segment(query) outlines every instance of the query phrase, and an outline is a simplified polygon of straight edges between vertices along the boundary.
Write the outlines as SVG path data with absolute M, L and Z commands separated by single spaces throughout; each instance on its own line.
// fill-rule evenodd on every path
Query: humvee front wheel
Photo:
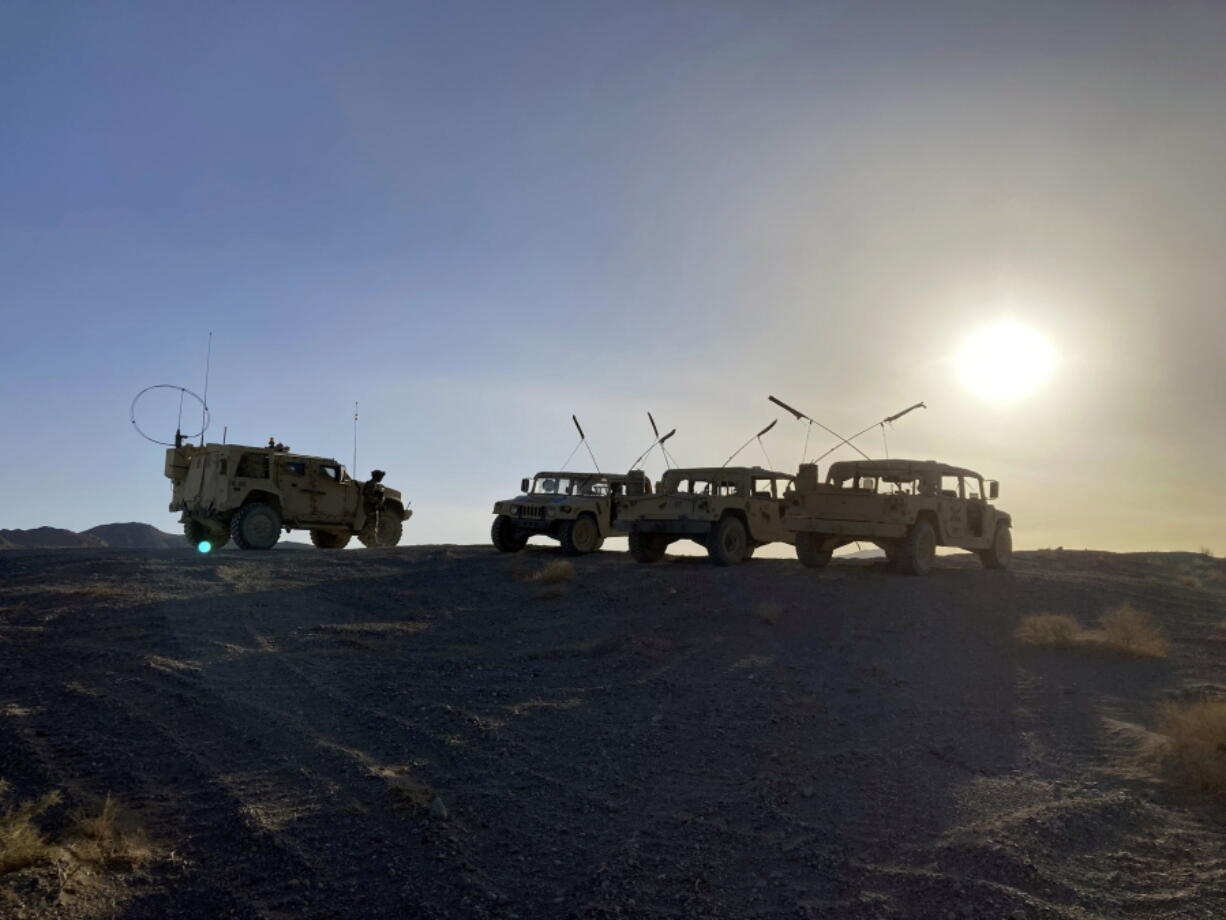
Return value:
M 228 533 L 217 535 L 208 530 L 201 522 L 190 519 L 184 523 L 185 537 L 192 546 L 198 549 L 202 542 L 209 542 L 213 550 L 221 548 L 228 544 L 230 537 Z
M 352 535 L 347 532 L 340 533 L 332 531 L 318 530 L 314 529 L 310 531 L 310 540 L 316 548 L 337 550 L 345 548 L 350 541 Z
M 636 562 L 648 564 L 660 562 L 665 556 L 669 541 L 665 534 L 644 533 L 637 531 L 631 531 L 629 535 L 629 550 L 632 557 Z
M 279 539 L 282 523 L 280 515 L 274 506 L 262 502 L 254 502 L 242 507 L 231 520 L 230 533 L 238 547 L 245 550 L 267 550 L 272 548 Z
M 747 558 L 748 540 L 745 525 L 739 518 L 730 515 L 721 519 L 708 535 L 707 548 L 711 561 L 717 565 L 724 566 L 740 564 Z
M 920 519 L 915 523 L 902 541 L 896 557 L 898 570 L 905 574 L 916 575 L 924 575 L 929 573 L 934 565 L 936 553 L 936 534 L 930 522 L 926 519 Z
M 497 550 L 504 553 L 518 552 L 523 549 L 528 540 L 528 535 L 518 531 L 512 519 L 506 515 L 498 515 L 494 520 L 491 529 L 491 541 Z
M 832 557 L 832 552 L 823 548 L 824 540 L 819 534 L 808 532 L 798 532 L 795 545 L 798 560 L 806 567 L 815 568 L 823 568 L 828 565 Z
M 992 545 L 986 550 L 978 551 L 978 555 L 984 568 L 991 569 L 1006 569 L 1010 565 L 1012 550 L 1011 531 L 1010 527 L 1002 522 L 997 525 Z
M 568 555 L 580 555 L 590 553 L 600 549 L 603 543 L 603 538 L 600 534 L 599 525 L 591 514 L 581 514 L 576 520 L 562 522 L 559 528 L 559 539 L 563 552 Z

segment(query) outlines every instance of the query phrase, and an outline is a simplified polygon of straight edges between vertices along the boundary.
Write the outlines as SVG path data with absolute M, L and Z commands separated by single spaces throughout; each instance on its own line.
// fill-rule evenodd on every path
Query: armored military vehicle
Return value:
M 411 516 L 399 491 L 353 480 L 341 464 L 332 459 L 292 453 L 280 446 L 256 447 L 210 443 L 201 446 L 185 445 L 166 451 L 165 475 L 174 483 L 170 511 L 179 511 L 188 542 L 197 547 L 206 541 L 217 549 L 232 539 L 242 549 L 270 549 L 278 540 L 281 530 L 308 529 L 312 543 L 320 549 L 342 549 L 355 534 L 366 547 L 396 546 L 401 538 L 403 522 Z
M 654 495 L 619 501 L 615 526 L 628 534 L 631 556 L 640 563 L 660 562 L 670 544 L 681 539 L 689 539 L 706 548 L 711 561 L 720 566 L 736 565 L 752 557 L 755 548 L 774 542 L 793 543 L 793 534 L 782 526 L 783 511 L 793 489 L 794 475 L 756 467 L 672 469 L 665 473 Z
M 855 541 L 876 543 L 898 571 L 919 576 L 932 570 L 938 544 L 974 551 L 986 568 L 1005 569 L 1011 561 L 1011 516 L 989 504 L 999 496 L 999 484 L 973 471 L 933 461 L 896 459 L 834 462 L 829 468 L 825 482 L 818 482 L 817 464 L 803 464 L 799 469 L 796 492 L 789 499 L 782 526 L 794 534 L 798 559 L 806 566 L 819 568 L 828 564 L 835 549 Z
M 633 471 L 624 475 L 600 473 L 558 471 L 537 473 L 533 478 L 521 480 L 521 495 L 517 498 L 496 502 L 493 511 L 495 517 L 491 530 L 491 541 L 499 551 L 510 553 L 522 550 L 531 536 L 540 535 L 557 539 L 566 555 L 581 555 L 599 550 L 606 538 L 624 535 L 613 530 L 616 510 L 615 499 L 620 496 L 637 496 L 650 493 L 651 482 L 642 471 Z

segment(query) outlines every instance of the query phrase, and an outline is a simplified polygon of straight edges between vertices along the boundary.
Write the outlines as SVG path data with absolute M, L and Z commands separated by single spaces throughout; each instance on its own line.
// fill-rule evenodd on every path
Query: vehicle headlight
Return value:
M 556 516 L 558 510 L 553 507 L 545 509 L 545 516 L 550 518 Z

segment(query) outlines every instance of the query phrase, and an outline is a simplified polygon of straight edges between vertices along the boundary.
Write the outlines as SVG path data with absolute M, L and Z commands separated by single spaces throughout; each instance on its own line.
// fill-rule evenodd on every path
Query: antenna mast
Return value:
M 808 422 L 809 427 L 807 431 L 804 451 L 802 455 L 802 464 L 806 461 L 809 437 L 812 426 L 816 426 L 831 434 L 835 437 L 841 439 L 840 444 L 849 443 L 854 438 L 846 438 L 802 412 L 795 409 L 772 395 L 768 395 L 768 399 L 783 408 L 794 416 L 798 421 L 803 420 Z M 856 447 L 851 445 L 856 450 L 867 459 L 871 459 Z
M 563 463 L 561 468 L 563 471 L 570 460 L 581 446 L 586 448 L 595 466 L 598 473 L 601 472 L 597 461 L 590 447 L 587 443 L 585 434 L 576 416 L 572 413 L 572 420 L 580 436 L 580 441 Z
M 211 364 L 211 344 L 213 332 L 208 332 L 208 343 L 206 355 L 206 369 L 204 385 L 204 393 L 202 403 L 202 429 L 200 435 L 200 446 L 203 447 L 204 443 L 204 431 L 207 412 L 207 402 L 210 370 Z
M 354 402 L 354 411 L 353 420 L 354 424 L 353 433 L 353 463 L 351 467 L 351 476 L 356 476 L 357 472 L 357 454 L 358 432 L 358 420 L 359 416 L 358 409 L 358 401 Z
M 885 426 L 895 421 L 916 409 L 928 407 L 921 401 L 912 406 L 872 424 L 849 438 L 845 439 L 815 459 L 815 463 L 845 444 L 852 446 L 850 442 L 876 427 L 881 426 L 884 440 Z M 859 448 L 854 448 L 868 459 Z
M 759 441 L 760 446 L 762 446 L 760 439 L 776 425 L 778 420 L 775 419 L 755 435 L 748 440 L 740 447 L 721 465 L 720 470 L 725 467 L 743 450 L 755 440 Z M 763 446 L 764 453 L 765 455 L 765 449 Z

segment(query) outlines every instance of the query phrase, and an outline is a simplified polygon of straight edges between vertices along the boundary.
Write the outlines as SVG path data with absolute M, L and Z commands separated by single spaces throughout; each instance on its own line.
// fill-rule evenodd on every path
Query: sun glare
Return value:
M 991 402 L 1002 403 L 1014 402 L 1032 394 L 1048 379 L 1055 365 L 1055 353 L 1049 342 L 1034 330 L 1015 322 L 1003 322 L 977 331 L 965 342 L 957 356 L 958 375 L 965 386 L 978 397 Z

